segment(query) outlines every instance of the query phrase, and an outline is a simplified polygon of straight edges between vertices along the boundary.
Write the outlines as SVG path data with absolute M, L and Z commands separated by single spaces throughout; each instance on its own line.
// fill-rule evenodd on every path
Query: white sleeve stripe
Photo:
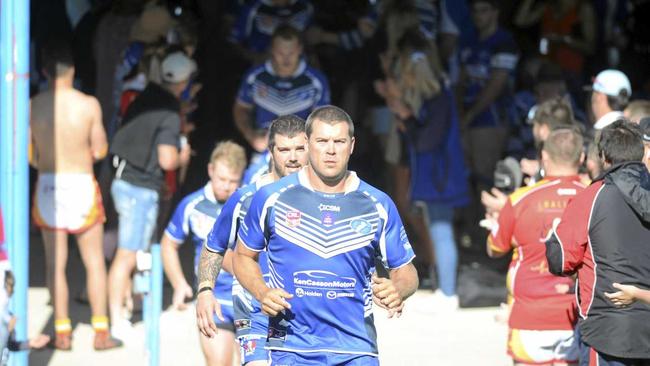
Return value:
M 386 238 L 385 236 L 386 226 L 388 223 L 388 215 L 386 211 L 383 206 L 379 203 L 375 204 L 380 217 L 384 221 L 379 242 L 381 255 L 384 266 L 388 267 L 388 262 L 386 246 Z
M 204 246 L 207 251 L 214 253 L 221 254 L 223 253 L 212 248 L 208 245 L 208 241 L 206 239 L 204 242 Z
M 241 202 L 239 202 L 235 207 L 232 214 L 231 229 L 229 235 L 228 242 L 228 246 L 235 241 L 237 232 L 237 223 L 239 219 L 239 215 L 241 208 Z
M 183 238 L 178 238 L 170 233 L 166 228 L 165 232 L 165 236 L 166 235 L 173 241 L 177 243 L 182 243 L 186 240 Z
M 491 67 L 498 68 L 511 69 L 515 68 L 519 57 L 515 54 L 509 53 L 497 53 L 491 58 L 490 63 Z

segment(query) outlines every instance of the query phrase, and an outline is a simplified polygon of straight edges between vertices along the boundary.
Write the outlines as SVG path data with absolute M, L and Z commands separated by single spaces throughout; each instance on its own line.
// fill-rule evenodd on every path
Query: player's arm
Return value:
M 224 258 L 222 264 L 222 269 L 227 272 L 231 274 L 235 274 L 234 273 L 233 263 L 234 251 L 230 249 L 227 249 L 224 255 Z
M 197 316 L 197 325 L 202 334 L 210 338 L 216 335 L 217 328 L 212 315 L 216 313 L 219 318 L 223 319 L 219 305 L 213 294 L 213 289 L 224 258 L 223 254 L 209 250 L 204 246 L 200 254 L 198 270 L 198 291 L 196 308 Z
M 161 242 L 161 251 L 164 270 L 174 290 L 172 304 L 177 309 L 182 310 L 186 308 L 185 301 L 186 298 L 191 298 L 193 295 L 192 287 L 189 285 L 184 276 L 178 252 L 179 247 L 179 243 L 177 242 L 166 233 L 164 233 Z
M 100 105 L 96 98 L 89 96 L 88 99 L 90 118 L 91 122 L 90 137 L 90 147 L 92 156 L 95 161 L 103 159 L 106 155 L 108 151 L 108 144 L 106 135 L 102 121 L 102 114 Z
M 289 299 L 294 296 L 281 289 L 277 288 L 272 289 L 267 286 L 263 279 L 258 260 L 259 252 L 250 249 L 239 239 L 234 251 L 233 264 L 235 275 L 242 286 L 250 292 L 261 304 L 263 312 L 270 316 L 274 316 L 286 309 L 291 309 L 290 304 L 284 299 Z
M 258 136 L 253 128 L 252 117 L 253 109 L 252 105 L 250 105 L 239 100 L 236 100 L 233 109 L 233 117 L 237 128 L 248 143 L 252 147 L 258 151 L 257 141 L 260 136 Z
M 592 192 L 584 191 L 569 202 L 562 215 L 561 219 L 554 220 L 552 228 L 548 235 L 545 242 L 546 248 L 546 254 L 549 270 L 552 274 L 564 276 L 573 274 L 578 267 L 582 262 L 587 247 L 588 237 L 590 209 L 592 205 L 594 197 L 589 195 L 597 191 Z

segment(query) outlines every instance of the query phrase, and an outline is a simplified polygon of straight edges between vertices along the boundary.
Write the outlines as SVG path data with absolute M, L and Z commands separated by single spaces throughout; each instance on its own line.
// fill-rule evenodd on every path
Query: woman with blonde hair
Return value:
M 416 28 L 407 31 L 398 43 L 399 54 L 392 77 L 388 78 L 380 91 L 397 120 L 398 125 L 410 166 L 410 196 L 412 202 L 422 202 L 427 211 L 429 232 L 434 245 L 435 258 L 439 288 L 434 293 L 435 305 L 430 308 L 435 311 L 455 310 L 458 306 L 458 299 L 456 295 L 456 276 L 458 257 L 452 223 L 455 208 L 469 203 L 468 187 L 460 138 L 458 119 L 451 93 L 445 84 L 441 74 L 434 71 L 427 57 L 426 43 Z

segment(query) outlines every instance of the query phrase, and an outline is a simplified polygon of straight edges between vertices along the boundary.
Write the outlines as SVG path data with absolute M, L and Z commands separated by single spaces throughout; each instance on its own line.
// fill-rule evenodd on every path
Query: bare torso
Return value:
M 93 161 L 105 155 L 107 147 L 106 137 L 101 119 L 101 110 L 96 99 L 71 88 L 60 88 L 40 93 L 31 100 L 31 132 L 33 147 L 34 164 L 41 173 L 93 173 Z

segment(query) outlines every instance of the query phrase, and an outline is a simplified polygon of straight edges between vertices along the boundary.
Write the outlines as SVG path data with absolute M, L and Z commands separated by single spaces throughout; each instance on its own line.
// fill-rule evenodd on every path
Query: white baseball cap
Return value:
M 170 54 L 162 60 L 161 68 L 162 80 L 169 83 L 177 83 L 185 81 L 189 79 L 192 73 L 196 72 L 196 63 L 184 53 L 181 50 Z
M 629 97 L 632 93 L 630 81 L 624 73 L 618 70 L 610 69 L 602 71 L 594 78 L 593 83 L 590 89 L 610 96 L 620 96 L 625 91 L 625 95 Z

